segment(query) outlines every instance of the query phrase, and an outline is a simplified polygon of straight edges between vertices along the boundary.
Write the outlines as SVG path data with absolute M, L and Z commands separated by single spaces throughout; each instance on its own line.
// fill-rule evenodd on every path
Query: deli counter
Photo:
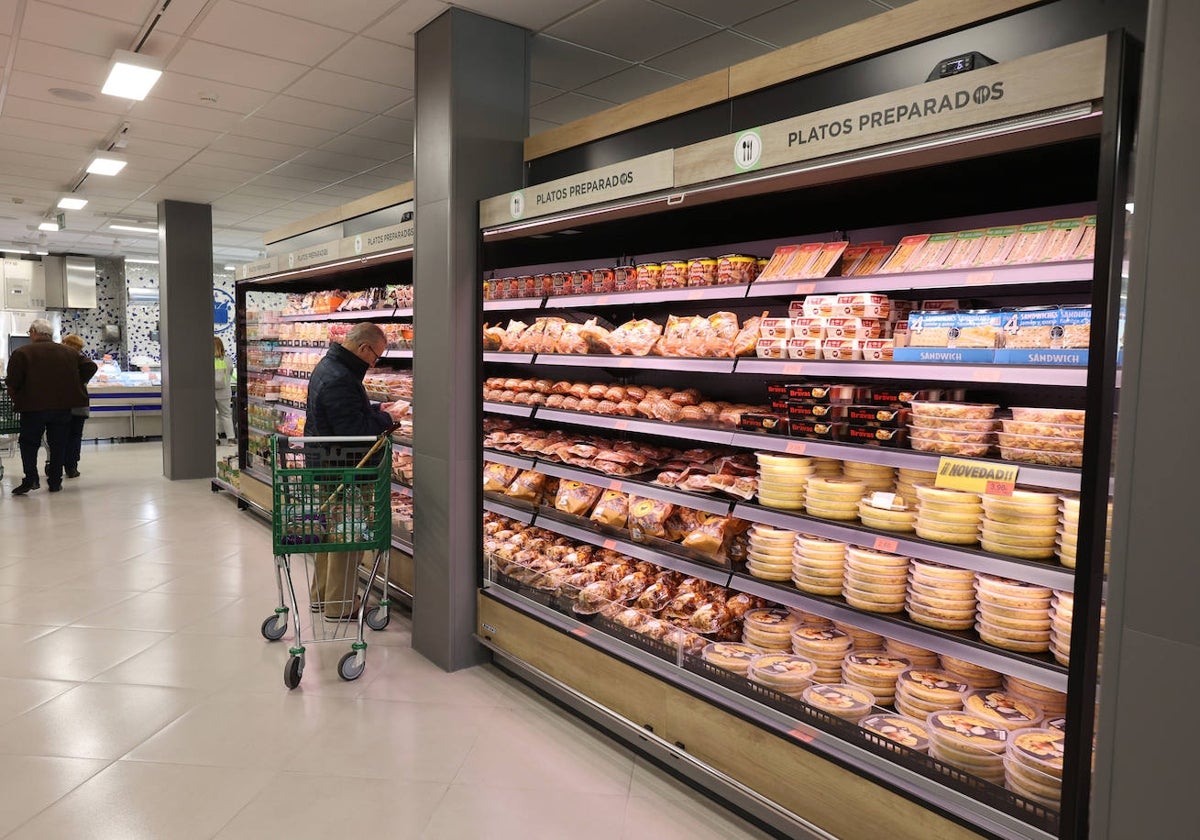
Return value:
M 162 435 L 162 389 L 160 372 L 156 370 L 144 371 L 122 371 L 111 365 L 103 365 L 88 386 L 90 401 L 90 417 L 84 428 L 85 440 L 158 437 Z

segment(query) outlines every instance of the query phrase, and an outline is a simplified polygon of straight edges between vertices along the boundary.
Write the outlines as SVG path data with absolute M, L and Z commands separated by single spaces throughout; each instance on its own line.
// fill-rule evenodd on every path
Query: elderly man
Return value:
M 364 322 L 353 327 L 341 344 L 334 343 L 312 372 L 308 389 L 305 436 L 377 436 L 386 431 L 407 412 L 407 404 L 389 403 L 373 408 L 363 385 L 365 374 L 387 350 L 387 338 L 378 324 Z M 309 590 L 313 611 L 323 611 L 326 620 L 337 621 L 353 618 L 359 609 L 352 598 L 356 568 L 360 561 L 360 552 L 316 553 L 314 576 Z
M 61 490 L 65 457 L 73 409 L 87 407 L 89 400 L 85 385 L 97 371 L 97 365 L 76 351 L 54 342 L 52 325 L 46 319 L 36 319 L 28 330 L 31 343 L 15 350 L 9 361 L 7 384 L 15 409 L 20 415 L 19 445 L 24 475 L 23 482 L 11 492 L 18 497 L 40 487 L 37 466 L 37 453 L 44 434 L 48 442 L 50 453 L 46 471 L 50 493 Z

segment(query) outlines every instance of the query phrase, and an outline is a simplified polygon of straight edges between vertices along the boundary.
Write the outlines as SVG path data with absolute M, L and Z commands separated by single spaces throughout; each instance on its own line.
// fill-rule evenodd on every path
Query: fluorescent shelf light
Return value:
M 116 224 L 110 224 L 108 228 L 115 230 L 130 232 L 153 234 L 158 234 L 158 229 L 154 228 L 139 226 Z
M 45 256 L 49 255 L 49 251 L 36 251 L 35 253 L 36 255 Z
M 236 266 L 231 264 L 227 264 L 223 266 L 223 271 L 236 271 Z
M 125 261 L 128 264 L 139 264 L 158 265 L 159 263 L 158 259 L 142 258 L 126 258 Z
M 38 229 L 42 231 L 57 231 L 60 229 L 56 222 L 45 221 L 39 224 Z
M 3 248 L 3 253 L 10 254 L 24 254 L 26 255 L 34 253 L 28 250 L 9 248 Z
M 79 210 L 84 208 L 88 203 L 87 199 L 71 197 L 63 197 L 58 201 L 57 206 L 59 209 L 70 210 Z
M 92 174 L 111 176 L 118 174 L 126 165 L 126 159 L 120 155 L 105 151 L 97 151 L 88 165 L 86 171 Z
M 117 50 L 113 57 L 108 76 L 102 88 L 103 94 L 140 101 L 146 97 L 162 74 L 162 64 L 154 58 L 123 50 Z

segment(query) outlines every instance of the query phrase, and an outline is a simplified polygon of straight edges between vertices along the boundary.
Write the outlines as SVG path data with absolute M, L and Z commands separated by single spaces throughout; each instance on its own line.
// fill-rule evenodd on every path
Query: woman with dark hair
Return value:
M 84 426 L 90 414 L 89 407 L 85 405 L 71 409 L 71 420 L 68 435 L 64 463 L 64 473 L 66 478 L 76 478 L 80 476 L 78 468 L 81 452 L 82 437 Z M 60 340 L 62 345 L 83 356 L 84 341 L 78 334 L 68 334 Z M 86 393 L 86 380 L 83 384 Z

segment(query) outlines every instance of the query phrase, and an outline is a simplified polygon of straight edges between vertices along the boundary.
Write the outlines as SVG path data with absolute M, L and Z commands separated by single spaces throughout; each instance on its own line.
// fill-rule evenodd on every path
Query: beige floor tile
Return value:
M 154 587 L 153 591 L 163 593 L 217 594 L 241 597 L 258 594 L 274 587 L 275 572 L 270 557 L 263 557 L 258 564 L 243 567 L 222 564 L 190 569 Z
M 486 838 L 490 840 L 608 840 L 620 836 L 626 804 L 625 795 L 604 795 L 557 791 L 549 795 L 546 791 L 520 790 L 497 786 L 454 784 L 439 804 L 423 836 L 423 840 L 465 840 L 469 838 Z
M 117 759 L 195 705 L 203 695 L 198 692 L 150 686 L 83 684 L 0 726 L 0 753 L 88 758 Z
M 32 756 L 0 755 L 0 810 L 0 836 L 5 836 L 71 791 L 108 765 L 109 761 L 104 760 Z
M 270 670 L 274 676 L 279 677 L 281 665 L 279 659 L 280 647 L 270 645 L 262 638 L 173 634 L 147 649 L 95 677 L 93 682 L 179 687 L 214 692 L 227 687 L 250 669 Z
M 650 798 L 634 795 L 629 798 L 622 830 L 619 836 L 625 840 L 641 840 L 645 838 L 677 838 L 689 840 L 770 840 L 770 835 L 758 830 L 720 806 L 715 805 L 705 796 L 694 792 L 686 799 L 667 798 L 655 796 Z
M 159 633 L 130 630 L 74 627 L 63 627 L 41 635 L 25 644 L 14 655 L 9 647 L 0 646 L 0 677 L 29 677 L 56 680 L 85 681 L 158 642 L 165 636 Z M 29 629 L 43 633 L 47 628 L 30 625 Z
M 190 622 L 180 628 L 179 632 L 187 634 L 208 635 L 255 636 L 261 639 L 260 629 L 264 620 L 272 616 L 277 605 L 277 597 L 274 584 L 258 593 L 240 598 L 210 614 Z
M 448 673 L 409 648 L 405 648 L 389 661 L 384 671 L 363 694 L 364 698 L 472 706 L 521 708 L 527 704 L 530 694 L 516 687 L 515 681 L 492 666 L 485 665 Z
M 350 836 L 382 836 L 394 840 L 418 840 L 448 788 L 435 783 L 309 775 L 287 772 L 276 776 L 265 789 L 215 836 L 217 840 L 261 840 L 265 837 L 276 836 L 290 840 L 329 840 Z M 356 827 L 348 830 L 348 821 Z
M 80 683 L 65 681 L 30 679 L 0 678 L 0 725 L 76 687 Z
M 81 589 L 69 588 L 68 582 L 57 587 L 40 589 L 0 604 L 0 622 L 11 624 L 28 624 L 58 626 L 67 624 L 131 598 L 134 593 L 115 590 Z
M 181 575 L 186 574 L 186 570 L 177 565 L 139 561 L 135 559 L 108 564 L 101 568 L 83 574 L 63 583 L 62 589 L 121 590 L 131 592 L 145 592 L 150 591 Z
M 101 561 L 81 561 L 48 552 L 41 556 L 16 562 L 0 568 L 0 585 L 31 587 L 57 587 L 86 573 L 101 570 L 107 565 Z
M 154 764 L 121 761 L 110 765 L 10 835 L 13 840 L 207 840 L 251 801 L 270 779 L 272 774 L 264 771 Z
M 94 612 L 74 624 L 79 627 L 102 628 L 118 628 L 153 631 L 174 632 L 187 625 L 208 616 L 233 603 L 236 599 L 228 596 L 204 594 L 198 595 L 147 592 L 137 594 L 111 607 Z
M 32 594 L 43 588 L 39 586 L 0 585 L 0 604 L 25 596 Z M 16 559 L 11 562 L 18 562 Z

